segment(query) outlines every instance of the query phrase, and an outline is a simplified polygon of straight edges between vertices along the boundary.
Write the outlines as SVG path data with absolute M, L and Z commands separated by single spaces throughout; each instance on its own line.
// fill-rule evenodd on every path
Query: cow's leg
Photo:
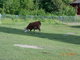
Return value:
M 39 30 L 40 31 L 41 31 L 40 27 Z
M 32 31 L 32 29 L 29 30 Z
M 39 31 L 42 31 L 40 30 L 42 29 L 38 28 Z
M 39 26 L 38 25 L 35 29 L 39 30 L 40 32 L 41 30 Z
M 41 31 L 40 26 L 39 26 L 36 28 L 40 31 Z
M 35 32 L 35 29 L 34 30 Z

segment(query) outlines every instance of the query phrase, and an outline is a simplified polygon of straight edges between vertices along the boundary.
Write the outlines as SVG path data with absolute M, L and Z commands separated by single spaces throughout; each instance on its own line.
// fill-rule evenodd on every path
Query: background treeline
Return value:
M 72 7 L 71 8 L 70 3 L 73 1 L 71 0 L 0 0 L 0 13 L 5 14 L 9 14 L 22 15 L 66 15 L 70 16 L 71 15 L 75 15 L 76 10 Z

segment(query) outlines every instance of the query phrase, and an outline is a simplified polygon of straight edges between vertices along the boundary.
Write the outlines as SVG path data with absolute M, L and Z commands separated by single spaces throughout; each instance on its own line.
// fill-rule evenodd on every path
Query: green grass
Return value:
M 62 25 L 58 25 L 52 24 L 42 23 L 41 30 L 41 32 L 35 31 L 37 32 L 31 31 L 33 32 L 26 32 L 26 34 L 23 30 L 27 24 L 25 23 L 17 23 L 15 24 L 0 24 L 0 60 L 80 60 L 80 26 L 72 26 Z M 34 45 L 42 47 L 44 47 L 44 49 L 40 50 L 42 49 L 37 49 L 27 48 L 17 47 L 13 45 L 15 44 L 19 44 Z M 72 33 L 70 32 L 75 33 L 70 35 L 66 35 L 64 34 L 70 33 Z

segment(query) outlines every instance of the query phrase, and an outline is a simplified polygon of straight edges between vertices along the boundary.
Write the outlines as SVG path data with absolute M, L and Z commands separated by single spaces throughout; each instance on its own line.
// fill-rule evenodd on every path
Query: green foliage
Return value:
M 67 6 L 68 7 L 64 6 L 67 8 L 62 8 L 65 10 L 62 10 L 62 13 L 68 16 L 72 16 L 70 15 L 74 16 L 76 13 L 75 9 L 73 7 Z
M 31 10 L 21 9 L 20 14 L 21 15 L 45 15 L 45 11 L 41 9 L 39 10 Z
M 0 8 L 0 13 L 2 13 L 2 8 Z
M 64 3 L 68 5 L 70 3 L 74 1 L 72 0 L 62 0 Z
M 31 13 L 31 15 L 45 15 L 45 11 L 41 9 L 39 10 L 33 10 Z
M 75 15 L 76 13 L 75 14 L 75 9 L 71 7 L 70 6 L 70 2 L 71 4 L 72 0 L 0 0 L 0 9 L 1 7 L 0 11 L 1 11 L 8 14 L 13 14 L 20 15 L 18 14 L 25 15 L 29 14 L 32 15 L 30 14 L 35 15 L 46 15 L 47 13 L 53 15 Z
M 32 9 L 34 9 L 34 5 L 33 0 L 20 0 L 20 8 L 27 9 L 27 10 Z

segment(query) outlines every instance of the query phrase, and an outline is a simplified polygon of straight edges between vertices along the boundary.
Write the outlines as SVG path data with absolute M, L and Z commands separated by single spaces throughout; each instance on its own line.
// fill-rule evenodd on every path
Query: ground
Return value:
M 20 24 L 0 24 L 0 60 L 80 60 L 80 26 L 76 26 L 62 25 L 46 24 L 42 24 L 41 28 L 41 32 L 38 31 L 34 32 L 35 31 L 30 32 L 26 32 L 25 34 L 24 29 L 26 25 L 27 24 L 22 23 Z M 44 49 L 39 49 L 29 48 L 14 46 L 16 44 L 29 45 L 34 46 L 38 46 L 42 48 Z

